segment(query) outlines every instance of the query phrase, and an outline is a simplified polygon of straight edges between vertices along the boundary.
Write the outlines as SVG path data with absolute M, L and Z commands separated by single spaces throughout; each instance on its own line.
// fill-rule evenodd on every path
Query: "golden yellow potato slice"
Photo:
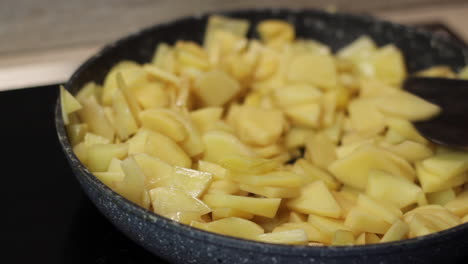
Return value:
M 342 134 L 343 134 L 343 126 L 345 117 L 344 113 L 340 111 L 333 114 L 334 115 L 333 119 L 334 119 L 333 123 L 324 130 L 324 134 L 336 145 L 340 143 Z
M 370 99 L 375 98 L 373 99 L 384 97 L 395 92 L 400 89 L 399 87 L 395 85 L 391 85 L 380 80 L 375 78 L 363 77 L 359 79 L 359 97 L 363 99 Z
M 404 217 L 404 221 L 409 224 L 410 229 L 409 236 L 411 238 L 417 236 L 425 235 L 431 233 L 447 229 L 460 224 L 461 222 L 460 218 L 453 214 L 448 210 L 441 206 L 437 205 L 429 205 L 427 206 L 422 206 L 414 209 L 406 213 Z
M 358 132 L 364 133 L 368 132 L 376 134 L 384 130 L 385 126 L 384 119 L 384 115 L 377 110 L 377 106 L 374 99 L 356 99 L 349 104 L 348 109 L 353 129 Z
M 65 126 L 66 125 L 70 122 L 69 121 L 68 115 L 81 109 L 82 107 L 79 101 L 72 96 L 63 86 L 60 86 L 60 97 L 62 113 L 64 121 Z
M 122 182 L 125 176 L 126 175 L 122 172 L 94 172 L 93 175 L 94 175 L 107 186 L 114 190 L 116 190 L 116 187 L 120 184 L 118 183 Z
M 293 171 L 303 176 L 304 183 L 310 183 L 314 181 L 319 180 L 323 181 L 328 188 L 332 190 L 336 190 L 340 187 L 340 183 L 327 171 L 313 165 L 309 162 L 303 159 L 299 159 L 294 163 Z
M 468 191 L 465 191 L 460 194 L 454 199 L 446 203 L 445 206 L 448 210 L 460 217 L 462 217 L 467 214 L 468 214 Z
M 203 133 L 213 128 L 214 128 L 214 124 L 220 120 L 223 113 L 223 108 L 219 107 L 206 107 L 208 108 L 204 108 L 193 111 L 190 114 L 191 119 L 198 130 L 199 131 Z
M 112 142 L 107 138 L 103 137 L 90 132 L 87 132 L 84 137 L 84 138 L 83 142 L 86 147 L 89 147 L 95 144 L 109 144 Z
M 290 107 L 294 107 L 296 105 L 310 103 L 316 103 L 320 100 L 322 96 L 322 92 L 316 87 L 311 85 L 305 84 L 293 84 L 282 87 L 279 87 L 274 90 L 273 95 L 275 103 L 282 107 L 286 110 Z
M 333 124 L 335 120 L 336 111 L 338 104 L 338 99 L 339 94 L 338 89 L 342 90 L 340 88 L 336 88 L 336 89 L 329 91 L 328 91 L 324 94 L 323 98 L 320 103 L 321 105 L 322 113 L 321 117 L 320 124 L 322 128 L 327 128 L 333 125 Z
M 439 231 L 437 227 L 431 222 L 425 219 L 420 215 L 416 215 L 408 222 L 409 228 L 409 232 L 408 237 L 411 238 L 417 237 L 430 234 Z
M 193 197 L 199 198 L 203 194 L 210 184 L 213 177 L 211 173 L 204 172 L 175 166 L 173 173 L 172 180 L 172 187 L 185 191 L 188 194 Z
M 109 164 L 107 172 L 113 172 L 124 173 L 122 169 L 121 164 L 122 160 L 121 160 L 117 158 L 112 158 Z
M 95 97 L 96 100 L 100 103 L 102 103 L 102 99 L 101 97 L 103 88 L 99 85 L 94 82 L 88 82 L 75 94 L 75 98 L 82 104 L 82 102 L 90 97 Z
M 379 234 L 385 234 L 391 225 L 385 221 L 381 218 L 357 206 L 351 209 L 346 218 L 344 224 L 346 226 L 354 232 L 357 233 L 363 232 L 367 232 Z
M 333 191 L 332 193 L 335 199 L 339 205 L 342 211 L 341 216 L 343 217 L 341 218 L 346 218 L 349 212 L 356 204 L 356 200 L 352 199 L 354 198 L 349 198 L 347 195 L 340 192 Z
M 373 199 L 363 194 L 359 194 L 356 205 L 362 209 L 386 221 L 387 223 L 392 224 L 402 217 L 403 214 L 400 209 L 389 203 L 384 200 L 379 200 Z
M 358 197 L 361 193 L 363 193 L 362 191 L 353 187 L 347 185 L 343 185 L 340 190 L 340 193 L 346 197 L 346 198 L 352 200 L 350 201 L 356 202 Z
M 155 65 L 151 64 L 144 64 L 143 67 L 144 72 L 150 76 L 151 76 L 157 80 L 170 84 L 174 85 L 179 86 L 181 82 L 181 78 L 180 78 L 176 75 Z
M 300 192 L 300 188 L 277 187 L 263 186 L 256 186 L 244 184 L 240 184 L 239 187 L 242 190 L 251 193 L 263 196 L 269 198 L 293 198 L 299 196 Z
M 429 221 L 432 225 L 436 227 L 438 231 L 446 229 L 457 225 L 461 222 L 459 217 L 444 207 L 437 205 L 426 205 L 424 206 L 420 206 L 416 208 L 405 213 L 404 218 L 405 222 L 410 222 L 413 218 L 417 216 L 421 216 L 424 220 Z
M 306 222 L 307 220 L 307 216 L 306 214 L 298 213 L 300 212 L 291 211 L 289 215 L 289 223 L 299 223 Z
M 293 210 L 303 213 L 310 214 L 314 214 L 323 216 L 335 218 L 340 218 L 342 212 L 341 208 L 330 191 L 322 181 L 316 181 L 302 188 L 301 192 L 299 197 L 291 199 L 287 203 L 287 207 Z
M 382 243 L 387 242 L 396 241 L 404 239 L 409 231 L 409 225 L 404 222 L 400 220 L 397 220 L 397 221 L 393 223 L 391 227 L 389 228 L 380 241 Z
M 143 207 L 144 196 L 146 191 L 145 188 L 145 176 L 138 164 L 133 157 L 128 157 L 121 163 L 122 169 L 124 172 L 125 176 L 123 180 L 117 184 L 115 190 L 120 194 L 129 200 Z
M 362 146 L 347 156 L 335 161 L 329 166 L 329 170 L 337 179 L 350 186 L 360 189 L 365 189 L 367 184 L 369 172 L 372 170 L 381 170 L 390 173 L 395 176 L 412 181 L 416 177 L 413 173 L 404 168 L 387 152 L 372 146 Z
M 309 241 L 315 241 L 325 243 L 327 243 L 328 239 L 316 228 L 310 223 L 304 222 L 297 222 L 293 223 L 289 222 L 290 223 L 285 223 L 281 225 L 280 225 L 273 229 L 273 232 L 280 232 L 290 230 L 300 229 L 304 231 L 307 235 Z
M 293 41 L 295 37 L 295 31 L 293 26 L 285 21 L 279 20 L 269 19 L 271 20 L 264 20 L 257 26 L 257 30 L 259 34 L 262 41 L 268 45 L 274 47 L 280 47 L 285 44 L 289 43 Z
M 315 53 L 320 54 L 330 55 L 331 51 L 330 47 L 316 40 L 312 39 L 296 39 L 296 41 L 292 43 L 291 43 L 290 47 L 293 54 Z M 290 55 L 287 52 L 286 55 Z
M 307 103 L 303 104 L 291 106 L 285 109 L 285 114 L 292 124 L 309 128 L 315 128 L 319 127 L 320 123 L 321 111 L 321 107 L 319 103 Z
M 191 41 L 178 41 L 175 46 L 175 55 L 178 63 L 188 67 L 196 68 L 202 70 L 206 70 L 210 68 L 209 60 L 208 55 L 205 50 L 196 43 Z
M 145 74 L 141 66 L 135 62 L 131 61 L 121 61 L 110 70 L 105 79 L 104 82 L 102 94 L 102 104 L 109 107 L 112 103 L 114 91 L 118 89 L 118 84 L 116 76 L 119 74 L 121 74 L 123 78 L 130 87 L 137 85 L 144 82 L 146 78 Z
M 207 194 L 203 196 L 203 201 L 209 206 L 213 208 L 231 208 L 244 211 L 250 213 L 271 218 L 275 216 L 280 204 L 281 200 L 280 198 L 259 198 L 238 196 L 234 195 L 222 194 Z
M 439 153 L 429 158 L 422 161 L 421 164 L 426 170 L 430 172 L 438 175 L 444 179 L 448 179 L 468 171 L 468 153 L 462 152 L 451 151 L 444 153 Z
M 313 133 L 314 133 L 312 129 L 303 128 L 299 127 L 294 127 L 287 131 L 285 136 L 284 139 L 284 143 L 288 149 L 293 149 L 295 148 L 304 146 L 306 141 L 306 138 Z
M 421 163 L 416 163 L 416 170 L 419 181 L 422 188 L 426 193 L 439 191 L 454 187 L 459 186 L 466 182 L 468 179 L 468 173 L 464 173 L 454 176 L 450 178 L 447 177 L 448 174 L 441 174 L 443 175 L 433 173 L 425 168 Z
M 254 216 L 253 214 L 249 213 L 239 210 L 231 208 L 214 208 L 212 212 L 212 219 L 215 220 L 232 217 L 237 217 L 249 220 L 253 218 Z
M 336 160 L 336 152 L 335 148 L 336 148 L 335 144 L 323 133 L 315 134 L 309 136 L 306 140 L 306 159 L 308 160 L 313 164 L 317 166 L 322 168 L 326 168 L 332 163 Z
M 406 76 L 406 68 L 403 55 L 399 49 L 392 44 L 390 44 L 385 46 L 378 49 L 370 58 L 370 62 L 374 70 L 374 76 L 379 79 L 385 82 L 390 84 L 399 85 L 403 81 Z
M 82 143 L 79 143 L 74 146 L 73 145 L 73 150 L 78 159 L 85 165 L 87 164 L 87 147 L 84 142 L 80 142 Z
M 356 245 L 360 245 L 375 244 L 380 242 L 380 239 L 376 234 L 372 233 L 368 233 L 364 232 L 359 235 L 355 242 L 356 242 Z
M 177 212 L 192 212 L 198 214 L 199 216 L 204 215 L 211 212 L 211 209 L 204 203 L 198 199 L 187 194 L 184 191 L 173 188 L 167 187 L 159 187 L 150 190 L 149 192 L 154 212 L 167 217 Z
M 432 67 L 425 69 L 416 73 L 417 76 L 428 77 L 435 77 L 450 78 L 454 78 L 457 76 L 449 66 L 432 66 Z
M 301 229 L 290 229 L 292 230 L 281 231 L 263 234 L 256 236 L 256 240 L 263 242 L 272 243 L 282 244 L 297 245 L 303 245 L 307 244 L 308 240 L 308 237 L 305 231 Z
M 262 146 L 266 146 L 275 143 L 283 133 L 284 121 L 283 113 L 281 111 L 273 109 L 264 109 L 259 107 L 247 106 L 242 106 L 238 113 L 235 128 L 236 133 L 242 141 L 248 144 Z
M 353 245 L 355 244 L 355 240 L 353 232 L 345 230 L 336 230 L 334 234 L 331 243 L 331 245 L 340 246 L 348 246 Z
M 270 79 L 278 71 L 280 60 L 278 53 L 271 49 L 265 49 L 260 50 L 256 66 L 252 77 L 256 82 Z
M 148 82 L 135 89 L 135 95 L 138 102 L 144 109 L 148 109 L 162 107 L 167 107 L 169 104 L 169 96 L 164 89 L 164 84 L 157 82 Z
M 317 230 L 319 230 L 324 237 L 324 243 L 330 244 L 332 240 L 334 233 L 338 230 L 345 230 L 352 231 L 351 229 L 344 225 L 344 221 L 342 220 L 335 219 L 311 214 L 308 218 L 308 223 L 312 224 Z
M 385 121 L 390 130 L 393 130 L 397 133 L 405 139 L 403 140 L 411 140 L 422 144 L 426 144 L 429 142 L 423 137 L 422 137 L 412 124 L 412 123 L 407 120 L 400 118 L 390 117 L 386 116 Z M 394 143 L 399 143 L 403 141 L 402 139 L 400 142 L 396 142 Z
M 424 194 L 421 188 L 417 185 L 404 179 L 382 171 L 370 171 L 367 185 L 366 190 L 366 194 L 371 197 L 375 199 L 381 200 L 393 204 L 400 209 L 412 204 L 418 202 Z
M 127 156 L 128 150 L 128 144 L 123 143 L 119 144 L 95 144 L 87 148 L 87 165 L 89 170 L 93 172 L 102 172 L 107 171 L 110 163 L 113 158 L 123 159 Z
M 202 160 L 199 160 L 198 163 L 197 169 L 200 171 L 207 172 L 212 174 L 214 179 L 217 180 L 221 180 L 226 178 L 228 174 L 229 173 L 227 169 L 217 164 Z
M 142 170 L 145 176 L 145 187 L 148 189 L 152 189 L 158 187 L 170 187 L 172 183 L 173 173 L 174 168 L 170 165 L 164 161 L 156 157 L 154 157 L 144 153 L 134 154 L 133 157 L 138 164 Z
M 253 147 L 253 149 L 258 156 L 264 158 L 273 158 L 284 153 L 285 149 L 284 148 L 280 142 L 274 144 L 261 147 Z
M 182 125 L 187 132 L 187 136 L 185 140 L 183 140 L 180 144 L 184 151 L 191 157 L 196 156 L 200 154 L 204 151 L 204 146 L 199 132 L 194 125 L 191 120 L 189 116 L 180 111 L 171 110 L 167 109 L 159 109 L 167 115 L 176 120 Z
M 88 132 L 88 125 L 83 123 L 79 124 L 71 124 L 66 126 L 67 133 L 70 140 L 71 145 L 73 146 L 83 141 L 84 139 L 85 134 Z
M 96 134 L 104 137 L 113 141 L 115 132 L 109 121 L 106 117 L 104 113 L 103 107 L 99 105 L 99 104 L 94 96 L 81 100 L 82 105 L 82 109 L 77 112 L 79 117 L 82 122 L 87 124 L 90 132 L 92 132 Z
M 192 162 L 189 156 L 183 151 L 181 147 L 176 144 L 173 140 L 166 136 L 162 134 L 152 131 L 147 131 L 147 138 L 145 146 L 145 153 L 158 158 L 172 165 L 181 167 L 190 168 Z
M 115 89 L 112 99 L 112 108 L 115 114 L 114 118 L 115 120 L 114 125 L 118 136 L 121 140 L 125 140 L 138 131 L 138 125 L 131 111 L 129 104 L 126 99 L 124 95 L 120 89 Z
M 203 221 L 202 218 L 202 217 L 198 212 L 188 211 L 181 211 L 177 212 L 174 212 L 168 213 L 165 215 L 164 216 L 172 220 L 185 224 L 189 225 L 193 222 Z M 151 204 L 151 199 L 150 202 Z
M 173 49 L 171 46 L 166 43 L 159 43 L 157 47 L 153 56 L 152 61 L 153 64 L 162 69 L 169 72 L 174 72 L 175 68 L 175 58 L 174 54 Z
M 337 85 L 337 75 L 335 62 L 332 56 L 323 54 L 317 54 L 309 53 L 307 54 L 298 55 L 292 58 L 287 71 L 287 79 L 294 83 L 305 83 L 313 85 L 325 90 L 329 90 L 335 88 Z
M 440 113 L 441 110 L 440 107 L 414 95 L 407 92 L 402 91 L 398 91 L 388 95 L 379 99 L 377 103 L 377 108 L 384 113 L 384 114 L 401 118 L 411 121 L 416 121 L 425 120 L 430 118 Z
M 456 194 L 452 188 L 450 188 L 448 189 L 436 192 L 428 193 L 427 195 L 427 199 L 430 205 L 431 204 L 435 204 L 443 206 L 445 205 L 450 201 L 455 199 L 456 195 Z
M 370 139 L 363 139 L 348 143 L 342 143 L 342 145 L 337 147 L 336 150 L 336 154 L 338 159 L 342 159 L 361 147 L 361 146 L 368 145 L 374 145 L 376 142 L 376 140 L 372 138 Z
M 253 174 L 260 174 L 272 171 L 279 167 L 282 164 L 276 160 L 254 157 L 245 156 L 241 155 L 227 155 L 219 159 L 218 163 L 227 169 L 235 173 L 252 175 Z
M 166 114 L 166 112 L 156 108 L 141 111 L 139 115 L 142 125 L 142 126 L 165 135 L 177 142 L 183 141 L 188 136 L 188 132 L 182 124 L 177 120 L 170 116 Z
M 141 110 L 134 92 L 132 88 L 127 84 L 123 77 L 121 73 L 120 72 L 116 74 L 118 90 L 119 88 L 122 92 L 128 104 L 130 110 L 138 126 L 140 124 L 139 115 L 139 113 Z
M 244 175 L 238 174 L 240 175 L 232 175 L 231 179 L 240 183 L 254 186 L 267 187 L 290 188 L 297 188 L 301 186 L 302 182 L 302 177 L 295 173 L 288 171 L 272 171 L 267 173 L 259 175 L 252 175 L 248 174 Z
M 260 235 L 264 233 L 264 229 L 257 224 L 251 221 L 242 218 L 236 217 L 229 217 L 210 222 L 205 225 L 205 230 L 216 233 L 231 236 L 247 239 L 256 239 Z
M 433 155 L 433 151 L 429 146 L 419 143 L 412 141 L 406 140 L 402 142 L 395 145 L 389 144 L 382 142 L 378 145 L 381 147 L 410 162 L 416 162 L 430 157 Z
M 140 129 L 137 133 L 127 140 L 127 142 L 129 146 L 128 154 L 130 155 L 140 153 L 145 153 L 145 148 L 148 136 L 148 130 L 144 129 Z
M 238 183 L 228 179 L 222 179 L 218 180 L 214 180 L 209 187 L 207 191 L 207 193 L 212 194 L 235 194 L 239 192 L 240 190 L 239 185 Z
M 218 163 L 224 157 L 232 155 L 238 155 L 242 156 L 253 157 L 257 155 L 247 146 L 243 143 L 236 137 L 229 133 L 221 131 L 209 131 L 202 136 L 202 140 L 205 146 L 205 150 L 203 155 L 203 159 L 210 162 Z
M 342 48 L 337 52 L 337 56 L 351 61 L 356 64 L 363 60 L 367 59 L 378 49 L 375 43 L 368 35 L 364 35 L 359 37 L 355 40 L 349 44 Z
M 224 72 L 219 70 L 212 70 L 214 71 L 207 72 L 201 75 L 197 80 L 194 87 L 194 92 L 206 106 L 222 106 L 233 98 L 239 93 L 241 88 L 237 80 L 234 79 Z
M 210 45 L 213 40 L 212 38 L 212 34 L 218 31 L 222 31 L 231 33 L 237 36 L 246 36 L 249 26 L 248 20 L 231 18 L 217 15 L 214 15 L 209 18 L 204 38 L 204 45 L 205 49 L 209 49 Z

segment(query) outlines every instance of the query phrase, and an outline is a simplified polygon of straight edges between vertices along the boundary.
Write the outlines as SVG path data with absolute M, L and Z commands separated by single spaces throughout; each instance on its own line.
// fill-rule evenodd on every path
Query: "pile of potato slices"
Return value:
M 143 65 L 130 61 L 123 61 L 114 66 L 107 75 L 103 84 L 89 82 L 74 96 L 61 88 L 61 106 L 70 141 L 77 156 L 98 179 L 129 200 L 157 214 L 210 232 L 264 242 L 297 245 L 361 245 L 387 242 L 421 236 L 447 229 L 468 221 L 468 153 L 431 144 L 415 130 L 411 122 L 431 118 L 440 112 L 439 107 L 401 90 L 401 84 L 407 75 L 403 53 L 393 44 L 378 47 L 368 36 L 362 36 L 333 54 L 329 47 L 315 40 L 296 38 L 294 27 L 283 20 L 264 20 L 255 27 L 261 39 L 247 39 L 246 34 L 250 26 L 247 20 L 213 16 L 208 21 L 203 46 L 188 40 L 179 40 L 173 45 L 162 43 L 157 46 L 152 61 Z M 417 74 L 424 76 L 468 79 L 468 66 L 456 73 L 446 66 L 436 66 Z

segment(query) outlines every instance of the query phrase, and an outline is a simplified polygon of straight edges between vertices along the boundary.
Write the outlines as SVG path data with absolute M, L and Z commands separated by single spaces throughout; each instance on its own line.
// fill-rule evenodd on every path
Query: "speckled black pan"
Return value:
M 279 263 L 431 263 L 459 261 L 468 255 L 468 224 L 424 237 L 393 243 L 365 246 L 343 247 L 315 247 L 274 245 L 233 238 L 201 231 L 161 217 L 139 207 L 112 191 L 93 176 L 79 161 L 73 153 L 65 131 L 58 102 L 55 117 L 58 136 L 69 163 L 86 193 L 104 215 L 124 233 L 139 244 L 155 254 L 175 263 L 225 263 L 229 264 L 238 263 L 272 264 Z M 255 37 L 253 30 L 259 21 L 270 18 L 284 19 L 294 24 L 299 37 L 316 39 L 330 46 L 336 50 L 363 34 L 368 34 L 379 44 L 394 43 L 404 52 L 410 73 L 432 65 L 447 64 L 458 70 L 468 62 L 468 50 L 423 32 L 403 26 L 377 20 L 367 17 L 361 17 L 344 14 L 334 14 L 313 10 L 264 10 L 236 11 L 225 13 L 230 16 L 249 19 L 252 24 L 250 36 Z M 177 40 L 193 40 L 201 42 L 208 16 L 202 16 L 185 18 L 149 28 L 120 40 L 108 46 L 91 58 L 78 69 L 66 84 L 66 89 L 74 93 L 88 81 L 102 82 L 109 69 L 121 60 L 134 60 L 141 63 L 148 62 L 151 58 L 157 44 L 161 42 L 173 43 Z

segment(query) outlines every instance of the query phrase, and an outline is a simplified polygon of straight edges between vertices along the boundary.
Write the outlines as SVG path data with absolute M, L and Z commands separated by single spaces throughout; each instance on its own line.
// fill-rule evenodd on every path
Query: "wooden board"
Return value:
M 440 21 L 445 23 L 468 40 L 468 3 L 464 0 L 411 0 L 374 1 L 370 0 L 313 0 L 298 0 L 294 1 L 284 0 L 242 0 L 234 1 L 212 0 L 187 1 L 165 0 L 102 0 L 98 1 L 92 0 L 71 1 L 49 0 L 36 1 L 32 0 L 5 0 L 0 2 L 0 90 L 42 85 L 65 81 L 77 66 L 106 43 L 147 26 L 186 15 L 225 9 L 273 6 L 286 6 L 290 8 L 310 7 L 321 8 L 336 8 L 342 11 L 373 14 L 379 17 L 402 23 L 411 23 L 429 21 Z

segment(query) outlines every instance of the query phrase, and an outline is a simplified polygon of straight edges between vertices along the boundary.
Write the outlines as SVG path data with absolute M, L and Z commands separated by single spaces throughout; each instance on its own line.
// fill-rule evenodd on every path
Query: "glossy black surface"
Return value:
M 404 89 L 420 97 L 441 107 L 442 111 L 439 115 L 429 120 L 417 122 L 414 123 L 419 132 L 428 139 L 437 144 L 464 149 L 468 149 L 468 80 L 463 80 L 440 78 L 430 78 L 414 77 L 406 80 L 404 84 Z
M 130 240 L 113 226 L 95 207 L 82 191 L 68 164 L 58 141 L 53 120 L 53 111 L 57 97 L 58 85 L 51 86 L 0 92 L 0 134 L 2 139 L 1 148 L 1 181 L 0 202 L 2 209 L 0 214 L 1 232 L 0 236 L 1 246 L 0 263 L 45 263 L 50 264 L 77 263 L 115 264 L 166 263 Z
M 176 223 L 151 213 L 136 206 L 110 190 L 89 173 L 76 158 L 68 144 L 58 106 L 56 112 L 56 123 L 60 141 L 71 166 L 86 193 L 106 217 L 123 232 L 153 253 L 176 263 L 269 263 L 439 263 L 461 261 L 467 256 L 468 240 L 468 225 L 464 225 L 432 235 L 400 242 L 367 246 L 343 247 L 314 247 L 274 245 L 236 239 L 209 233 Z M 249 19 L 253 25 L 262 20 L 269 18 L 285 19 L 294 24 L 298 36 L 316 39 L 331 46 L 335 50 L 347 44 L 362 34 L 368 34 L 380 45 L 394 43 L 404 52 L 409 71 L 413 72 L 433 65 L 446 64 L 458 69 L 465 65 L 468 52 L 457 45 L 407 27 L 379 21 L 366 17 L 358 17 L 342 14 L 332 14 L 316 11 L 258 10 L 233 12 L 228 15 Z M 157 43 L 163 41 L 171 43 L 180 39 L 200 41 L 206 24 L 206 16 L 188 18 L 150 28 L 121 40 L 103 50 L 77 70 L 65 87 L 75 93 L 82 85 L 91 80 L 101 82 L 109 69 L 117 62 L 126 59 L 142 62 L 149 61 Z

